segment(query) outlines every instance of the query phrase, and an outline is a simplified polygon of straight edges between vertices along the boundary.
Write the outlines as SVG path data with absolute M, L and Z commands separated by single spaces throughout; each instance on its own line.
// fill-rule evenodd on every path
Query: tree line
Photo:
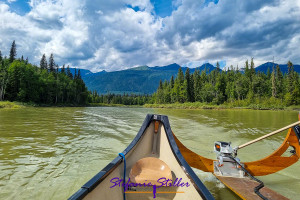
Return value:
M 215 69 L 209 75 L 206 70 L 200 71 L 196 69 L 192 75 L 188 67 L 184 75 L 184 73 L 180 67 L 176 78 L 172 76 L 170 81 L 160 81 L 157 91 L 152 95 L 155 103 L 161 104 L 192 102 L 201 102 L 219 105 L 225 103 L 239 101 L 246 101 L 249 103 L 254 102 L 258 100 L 263 101 L 270 101 L 285 105 L 300 105 L 300 78 L 298 73 L 294 71 L 292 62 L 288 61 L 288 73 L 284 75 L 281 71 L 279 66 L 273 66 L 272 71 L 269 68 L 267 74 L 260 72 L 256 72 L 254 68 L 253 57 L 249 65 L 248 59 L 245 63 L 245 68 L 244 73 L 232 66 L 226 71 L 221 70 L 218 62 Z
M 287 74 L 282 73 L 279 66 L 275 66 L 268 70 L 267 74 L 255 71 L 253 58 L 250 62 L 245 61 L 245 69 L 243 73 L 236 67 L 231 66 L 229 70 L 221 70 L 218 62 L 216 68 L 210 73 L 206 70 L 199 71 L 197 68 L 192 75 L 188 67 L 184 74 L 180 66 L 176 77 L 172 76 L 170 80 L 160 81 L 156 92 L 151 95 L 121 94 L 99 94 L 95 91 L 89 92 L 81 77 L 80 70 L 75 70 L 74 76 L 71 72 L 69 66 L 60 68 L 55 62 L 53 54 L 50 55 L 48 62 L 45 53 L 41 58 L 39 66 L 33 65 L 28 62 L 28 58 L 16 58 L 17 53 L 15 41 L 13 41 L 10 51 L 9 57 L 3 57 L 0 50 L 0 101 L 7 100 L 12 101 L 31 102 L 39 104 L 55 105 L 60 104 L 84 105 L 89 103 L 112 104 L 135 105 L 142 105 L 147 103 L 168 104 L 172 103 L 199 102 L 218 105 L 226 103 L 243 102 L 250 103 L 260 101 L 275 103 L 288 106 L 300 104 L 300 78 L 298 73 L 294 71 L 292 62 L 287 62 L 288 70 Z
M 66 69 L 64 65 L 59 71 L 59 66 L 55 63 L 53 54 L 51 54 L 48 63 L 45 54 L 42 56 L 39 67 L 28 62 L 28 57 L 25 61 L 23 57 L 17 59 L 16 44 L 14 40 L 11 46 L 9 58 L 3 57 L 0 50 L 0 101 L 6 100 L 10 101 L 33 102 L 31 103 L 53 105 L 62 104 L 83 105 L 88 103 L 88 99 L 89 93 L 81 77 L 80 70 L 75 70 L 74 77 L 71 72 L 69 66 Z
M 98 91 L 94 91 L 90 94 L 89 98 L 89 102 L 93 103 L 108 104 L 113 104 L 132 105 L 143 105 L 147 103 L 153 103 L 152 98 L 153 98 L 152 95 L 147 95 L 127 94 L 122 94 L 124 95 L 119 94 L 115 94 L 111 93 L 107 94 L 102 94 L 100 95 L 96 92 Z

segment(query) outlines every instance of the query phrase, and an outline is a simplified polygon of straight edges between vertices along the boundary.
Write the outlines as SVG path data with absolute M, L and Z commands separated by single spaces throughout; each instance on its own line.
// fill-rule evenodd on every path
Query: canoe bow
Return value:
M 270 155 L 262 159 L 256 161 L 250 162 L 245 162 L 244 164 L 246 169 L 254 176 L 262 176 L 270 174 L 275 173 L 292 165 L 298 161 L 300 157 L 300 129 L 299 125 L 289 129 L 287 135 L 285 139 L 279 148 Z M 176 143 L 180 150 L 183 156 L 190 166 L 201 170 L 207 172 L 214 173 L 213 164 L 215 160 L 206 158 L 192 151 L 183 145 L 173 133 Z M 293 147 L 294 150 L 291 156 L 287 157 L 282 155 L 287 151 L 289 147 Z

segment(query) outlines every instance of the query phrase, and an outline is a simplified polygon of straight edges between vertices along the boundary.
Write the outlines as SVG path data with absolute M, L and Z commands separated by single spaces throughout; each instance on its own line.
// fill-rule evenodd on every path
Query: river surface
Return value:
M 137 133 L 147 113 L 152 113 L 168 115 L 173 132 L 185 145 L 197 153 L 210 158 L 215 158 L 213 147 L 214 141 L 232 141 L 232 145 L 236 146 L 297 121 L 297 112 L 289 111 L 222 110 L 190 110 L 100 107 L 94 108 L 38 108 L 0 109 L 0 199 L 66 199 L 75 192 L 87 181 L 91 178 L 127 147 Z M 267 186 L 291 199 L 300 199 L 300 161 L 292 166 L 273 175 L 259 177 Z M 270 138 L 240 150 L 239 157 L 242 161 L 253 161 L 267 156 L 277 148 L 285 138 L 286 131 Z M 195 169 L 197 174 L 212 193 L 216 199 L 239 199 L 212 175 Z

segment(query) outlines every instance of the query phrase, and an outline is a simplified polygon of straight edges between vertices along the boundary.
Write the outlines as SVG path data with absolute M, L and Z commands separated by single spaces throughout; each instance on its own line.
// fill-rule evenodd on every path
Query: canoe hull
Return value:
M 159 159 L 166 163 L 171 169 L 173 176 L 173 182 L 177 179 L 177 185 L 188 183 L 189 186 L 177 187 L 172 186 L 168 187 L 163 186 L 158 188 L 164 181 L 162 178 L 155 188 L 155 194 L 153 186 L 147 187 L 131 187 L 126 189 L 126 200 L 137 199 L 153 199 L 153 198 L 161 200 L 166 199 L 213 199 L 211 194 L 199 179 L 184 159 L 179 150 L 173 137 L 169 122 L 167 116 L 153 115 L 147 115 L 147 116 L 138 134 L 132 142 L 123 152 L 126 159 L 126 177 L 125 182 L 129 184 L 128 179 L 131 167 L 140 159 L 148 157 L 154 157 Z M 107 199 L 122 200 L 124 188 L 122 186 L 122 182 L 117 182 L 123 178 L 124 163 L 121 157 L 118 156 L 94 177 L 89 181 L 76 193 L 69 199 Z M 119 187 L 118 183 L 121 183 Z

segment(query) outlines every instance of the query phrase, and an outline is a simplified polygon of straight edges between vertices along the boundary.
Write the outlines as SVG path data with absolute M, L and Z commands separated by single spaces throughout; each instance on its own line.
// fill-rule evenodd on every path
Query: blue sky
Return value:
M 299 49 L 300 43 L 300 2 L 292 0 L 254 0 L 248 1 L 232 0 L 114 0 L 0 0 L 0 49 L 3 55 L 7 55 L 12 41 L 16 40 L 18 56 L 28 57 L 31 62 L 38 64 L 44 52 L 48 58 L 52 52 L 58 65 L 67 64 L 71 66 L 89 69 L 95 72 L 103 70 L 112 71 L 143 65 L 154 66 L 161 66 L 176 62 L 183 66 L 196 67 L 207 61 L 215 65 L 218 60 L 222 67 L 231 65 L 243 67 L 245 60 L 253 57 L 256 65 L 275 59 L 276 63 L 286 63 L 289 59 L 294 63 L 300 63 Z

